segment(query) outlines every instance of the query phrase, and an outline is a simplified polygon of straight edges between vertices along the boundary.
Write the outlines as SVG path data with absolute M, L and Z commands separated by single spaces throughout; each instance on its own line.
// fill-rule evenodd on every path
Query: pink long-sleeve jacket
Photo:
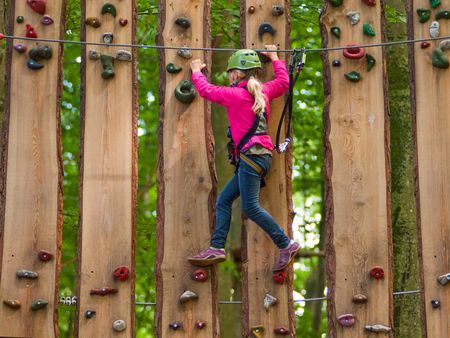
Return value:
M 200 96 L 213 102 L 221 105 L 226 108 L 231 131 L 234 143 L 237 145 L 242 138 L 253 125 L 255 118 L 255 114 L 252 109 L 254 103 L 254 99 L 250 93 L 245 89 L 247 82 L 241 82 L 235 87 L 231 87 L 217 86 L 209 83 L 205 76 L 199 71 L 192 73 L 192 80 Z M 282 95 L 288 89 L 289 83 L 289 79 L 284 61 L 280 60 L 276 60 L 272 62 L 275 76 L 275 79 L 264 83 L 262 89 L 266 99 L 266 111 L 267 121 L 270 117 L 270 101 Z M 272 151 L 274 148 L 270 135 L 254 135 L 243 148 L 243 152 L 254 144 L 259 144 Z

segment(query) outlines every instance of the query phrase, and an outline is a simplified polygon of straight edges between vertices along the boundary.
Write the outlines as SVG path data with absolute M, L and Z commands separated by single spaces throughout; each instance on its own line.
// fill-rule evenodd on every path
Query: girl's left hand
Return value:
M 190 65 L 191 69 L 193 73 L 196 72 L 200 71 L 206 67 L 206 64 L 202 63 L 203 62 L 199 59 L 195 59 L 194 61 L 193 59 Z

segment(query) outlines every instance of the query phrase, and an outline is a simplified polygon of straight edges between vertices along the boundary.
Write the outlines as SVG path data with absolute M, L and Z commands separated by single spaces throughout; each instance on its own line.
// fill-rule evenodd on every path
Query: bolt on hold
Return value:
M 119 290 L 114 288 L 108 287 L 102 287 L 104 288 L 92 289 L 91 288 L 90 295 L 95 295 L 104 296 L 117 293 L 118 291 Z
M 180 296 L 179 300 L 182 304 L 187 302 L 191 300 L 195 300 L 198 299 L 198 295 L 192 291 L 188 290 L 187 290 Z
M 264 335 L 265 330 L 263 326 L 262 325 L 259 325 L 251 327 L 251 334 L 256 338 L 262 338 Z
M 120 319 L 114 321 L 112 326 L 113 326 L 114 331 L 120 332 L 125 330 L 126 328 L 126 322 L 124 320 Z
M 384 272 L 383 268 L 379 266 L 374 266 L 370 271 L 370 276 L 374 279 L 378 280 L 384 278 Z
M 96 311 L 94 310 L 86 310 L 85 313 L 85 318 L 88 319 L 92 318 L 96 313 Z
M 21 302 L 19 300 L 15 300 L 12 299 L 8 300 L 3 300 L 3 303 L 7 306 L 13 309 L 17 309 L 21 307 Z
M 125 281 L 129 276 L 129 270 L 127 266 L 120 266 L 116 268 L 113 273 L 114 277 L 120 280 L 121 281 Z
M 284 6 L 279 4 L 275 5 L 272 6 L 272 10 L 271 12 L 273 16 L 279 16 L 283 14 L 284 12 Z
M 376 324 L 374 325 L 365 325 L 365 331 L 379 333 L 387 333 L 391 332 L 391 328 L 387 326 L 380 324 Z
M 439 276 L 437 279 L 438 282 L 442 285 L 446 285 L 450 280 L 450 273 L 447 273 L 447 274 Z
M 31 305 L 31 309 L 34 311 L 45 308 L 48 305 L 48 301 L 47 301 L 43 299 L 37 299 L 33 301 Z
M 19 278 L 32 279 L 34 279 L 38 278 L 39 274 L 38 273 L 33 271 L 27 270 L 21 269 L 23 270 L 19 270 L 16 272 L 16 276 Z
M 169 327 L 173 330 L 179 330 L 183 328 L 183 324 L 181 322 L 177 321 L 175 322 L 169 323 Z
M 278 303 L 278 299 L 277 298 L 273 296 L 268 293 L 267 293 L 264 298 L 264 308 L 268 311 L 270 307 L 276 305 Z
M 433 299 L 432 301 L 431 299 L 431 304 L 432 308 L 434 308 L 435 309 L 440 307 L 441 303 L 439 300 L 435 299 Z
M 208 278 L 208 274 L 207 270 L 203 268 L 199 268 L 194 271 L 193 272 L 191 276 L 193 280 L 200 282 L 203 282 L 207 280 Z
M 51 252 L 43 250 L 40 250 L 38 254 L 38 258 L 39 260 L 44 262 L 49 261 L 53 258 L 53 254 Z
M 274 29 L 270 23 L 263 23 L 259 26 L 258 33 L 261 38 L 264 35 L 262 34 L 268 33 L 273 36 L 275 34 L 275 30 Z
M 191 25 L 191 24 L 190 20 L 186 17 L 179 17 L 175 20 L 175 24 L 176 24 L 181 27 L 186 29 L 190 27 Z
M 352 314 L 342 314 L 344 315 L 340 315 L 337 319 L 340 325 L 344 327 L 353 327 L 356 321 L 356 317 Z
M 274 333 L 278 335 L 285 336 L 291 335 L 290 334 L 290 330 L 288 328 L 284 327 L 278 327 L 274 329 Z

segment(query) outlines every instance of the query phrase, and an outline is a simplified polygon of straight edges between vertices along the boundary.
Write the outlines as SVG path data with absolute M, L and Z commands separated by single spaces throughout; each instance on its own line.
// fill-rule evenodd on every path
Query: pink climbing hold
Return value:
M 358 45 L 352 44 L 347 44 L 345 50 L 344 48 L 343 53 L 344 57 L 351 59 L 358 59 L 362 58 L 365 54 L 365 50 L 363 48 L 359 47 L 356 46 Z
M 339 316 L 337 319 L 340 325 L 344 327 L 351 327 L 355 324 L 356 320 L 356 317 L 352 314 L 346 314 Z
M 46 1 L 44 0 L 27 0 L 27 4 L 31 7 L 32 10 L 42 15 L 46 14 L 45 13 L 46 7 Z
M 26 37 L 31 38 L 37 38 L 37 34 L 35 30 L 30 24 L 26 24 L 26 28 L 27 32 L 26 33 Z

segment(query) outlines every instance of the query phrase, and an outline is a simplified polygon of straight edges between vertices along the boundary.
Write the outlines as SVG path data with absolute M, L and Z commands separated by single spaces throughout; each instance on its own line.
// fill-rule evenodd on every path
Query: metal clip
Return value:
M 277 151 L 280 153 L 282 153 L 286 151 L 289 145 L 291 140 L 288 138 L 286 138 L 284 143 L 279 144 Z

